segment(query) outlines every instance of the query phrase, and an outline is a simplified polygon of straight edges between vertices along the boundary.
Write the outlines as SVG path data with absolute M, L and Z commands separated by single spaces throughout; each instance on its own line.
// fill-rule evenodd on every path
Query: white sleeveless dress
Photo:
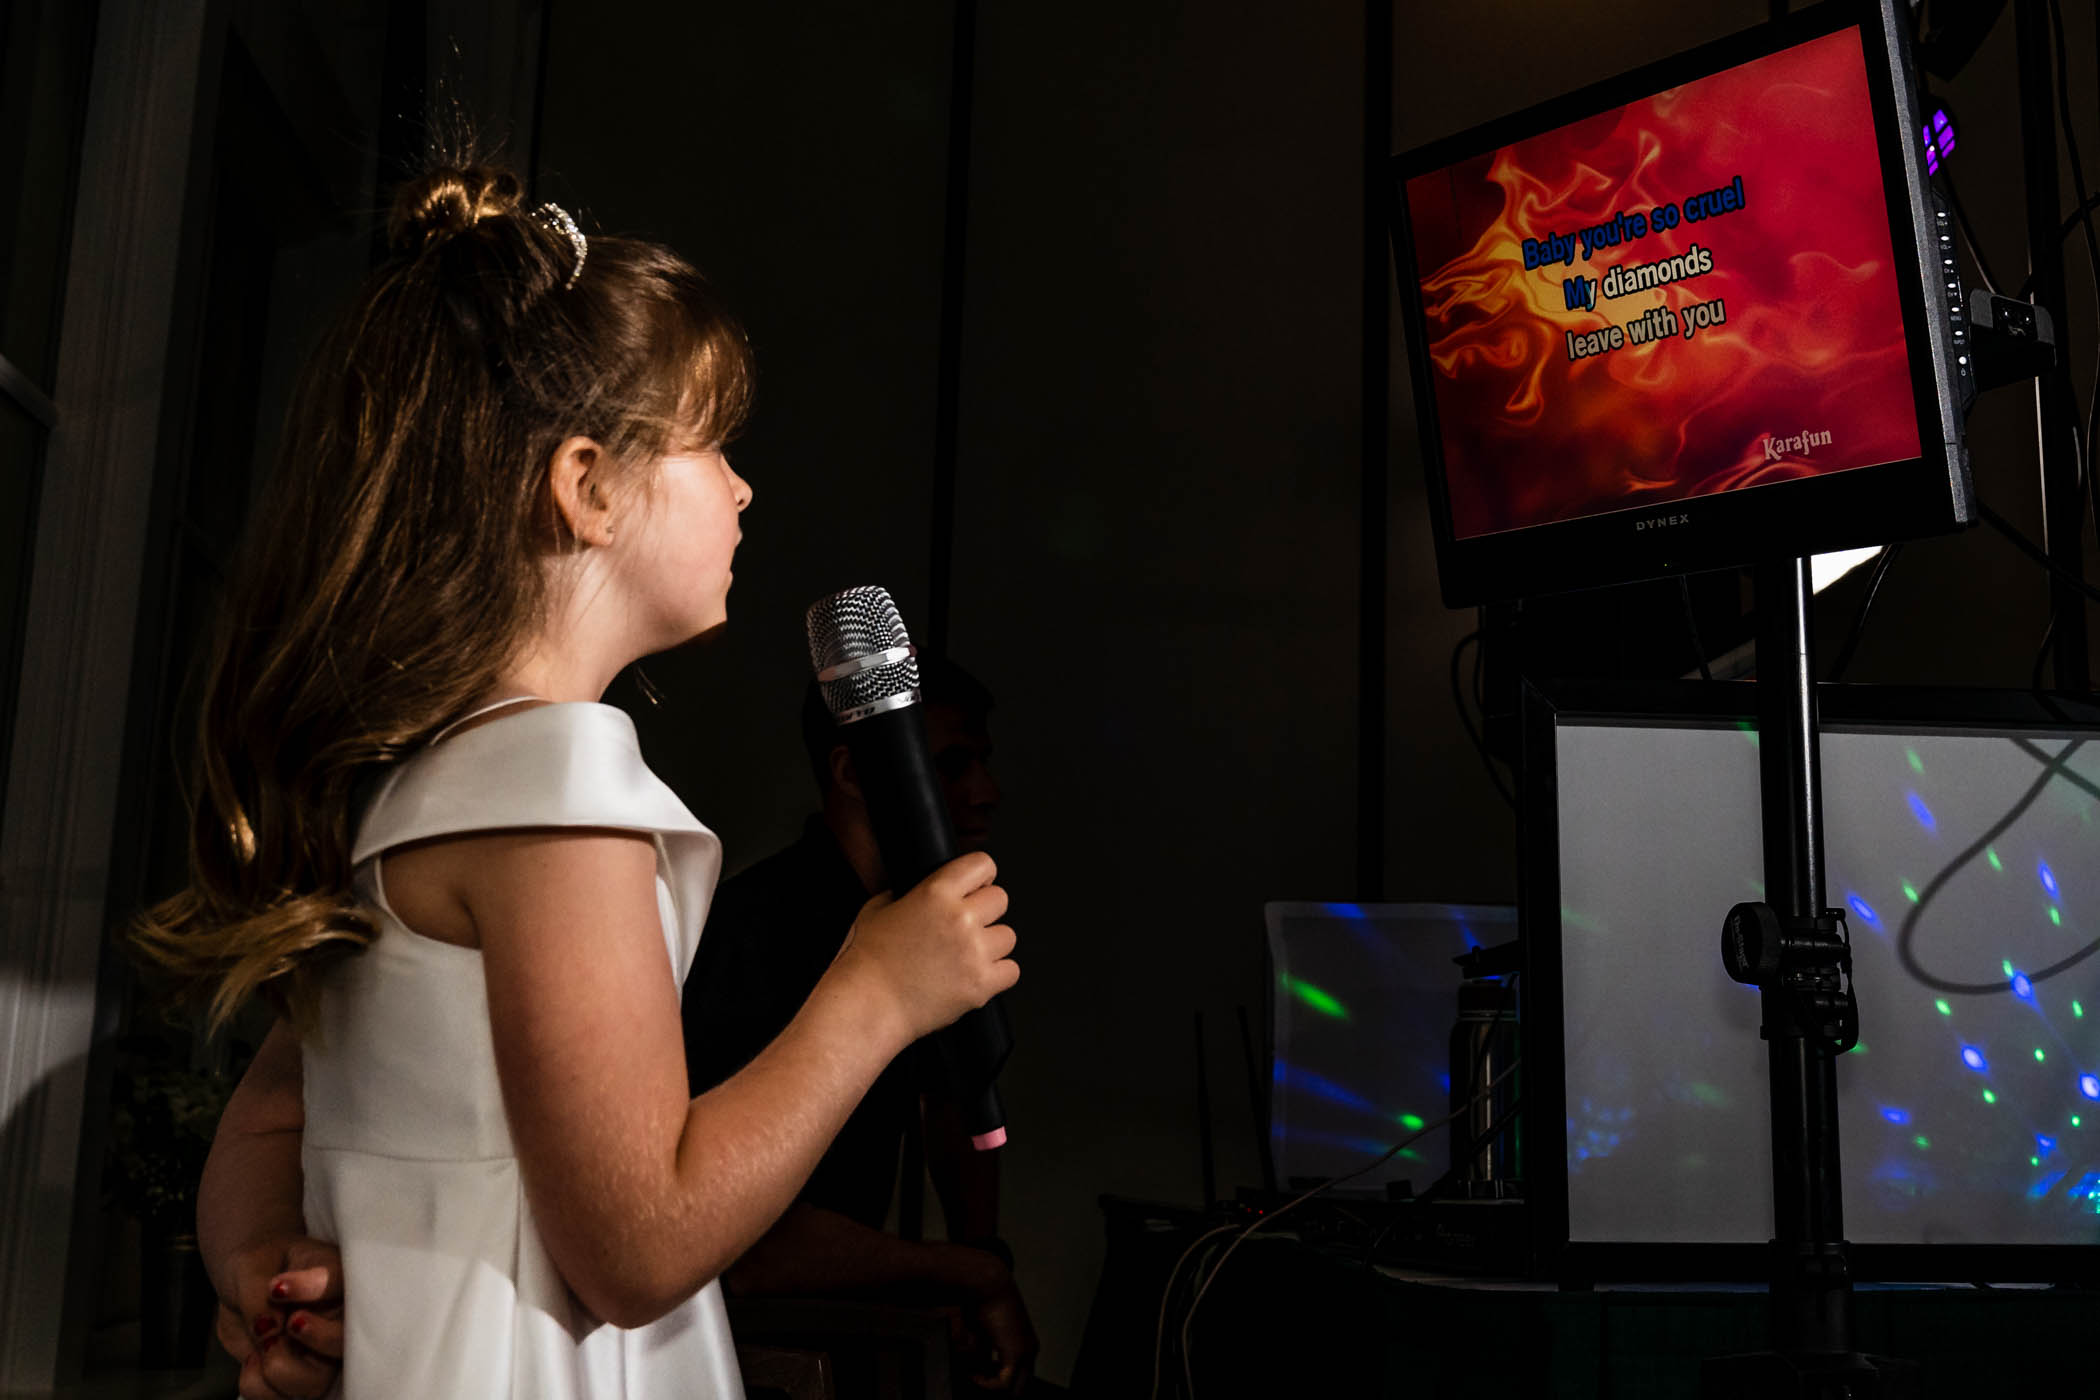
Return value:
M 346 1348 L 339 1392 L 347 1400 L 448 1400 L 452 1397 L 518 1397 L 533 1400 L 740 1400 L 743 1392 L 718 1282 L 649 1326 L 623 1330 L 595 1320 L 572 1295 L 546 1251 L 524 1192 L 499 1088 L 480 952 L 412 933 L 387 909 L 378 854 L 427 837 L 499 828 L 583 826 L 648 832 L 657 847 L 657 895 L 667 954 L 682 985 L 720 872 L 720 843 L 644 765 L 630 718 L 611 706 L 569 702 L 511 713 L 433 745 L 389 774 L 367 807 L 353 845 L 357 890 L 376 915 L 381 934 L 367 950 L 330 970 L 322 993 L 319 1032 L 303 1047 L 305 1212 L 309 1232 L 340 1244 L 346 1290 Z

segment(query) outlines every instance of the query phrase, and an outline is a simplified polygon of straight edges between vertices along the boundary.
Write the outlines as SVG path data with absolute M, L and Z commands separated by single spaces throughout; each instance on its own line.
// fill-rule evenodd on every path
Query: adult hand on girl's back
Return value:
M 1020 973 L 1010 955 L 1016 942 L 1013 930 L 1000 922 L 1008 908 L 1008 895 L 995 883 L 996 867 L 990 856 L 975 851 L 945 864 L 898 900 L 880 894 L 865 905 L 840 951 L 834 971 L 862 977 L 895 1007 L 911 1040 L 942 1028 L 1014 985 Z
M 326 1395 L 338 1379 L 343 1349 L 341 1260 L 335 1245 L 309 1238 L 280 1236 L 256 1243 L 227 1257 L 229 1296 L 221 1294 L 216 1330 L 220 1343 L 241 1366 L 239 1392 L 243 1400 L 289 1400 Z

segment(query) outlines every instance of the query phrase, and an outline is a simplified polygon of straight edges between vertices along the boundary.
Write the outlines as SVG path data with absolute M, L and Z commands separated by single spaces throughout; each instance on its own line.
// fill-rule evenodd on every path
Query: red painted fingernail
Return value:
M 296 1313 L 291 1318 L 288 1325 L 291 1332 L 302 1333 L 306 1330 L 309 1320 L 307 1315 L 303 1313 Z
M 289 1291 L 288 1284 L 282 1280 L 272 1282 L 270 1289 L 270 1296 L 281 1299 L 288 1297 Z
M 265 1314 L 256 1316 L 253 1322 L 253 1330 L 256 1336 L 263 1337 L 274 1331 L 277 1325 L 275 1315 Z

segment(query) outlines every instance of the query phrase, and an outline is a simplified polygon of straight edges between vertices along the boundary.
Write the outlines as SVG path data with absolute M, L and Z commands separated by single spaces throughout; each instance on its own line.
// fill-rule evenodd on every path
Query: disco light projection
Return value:
M 2070 1125 L 2074 1128 L 2081 1127 L 2081 1116 L 2073 1114 L 2070 1118 Z
M 2033 998 L 2033 989 L 2031 981 L 2026 974 L 2016 972 L 2012 978 L 2011 988 L 2017 998 L 2031 1002 Z
M 1915 748 L 1907 747 L 1905 751 L 1908 762 L 1913 772 L 1921 775 L 1924 770 L 1922 759 Z
M 2036 1046 L 2034 1052 L 2034 1058 L 2037 1063 L 2045 1063 L 2045 1053 L 2042 1047 Z
M 1908 1111 L 1901 1108 L 1890 1106 L 1883 1106 L 1880 1111 L 1885 1120 L 1896 1125 L 1907 1125 L 1910 1121 L 1910 1115 Z
M 2039 878 L 2043 888 L 2052 900 L 2060 898 L 2060 890 L 2056 877 L 2045 859 L 2038 863 Z
M 1943 1016 L 1951 1016 L 1951 1005 L 1943 998 L 1937 998 L 1934 1003 L 1937 1011 Z
M 1983 1101 L 1988 1105 L 1994 1105 L 1997 1100 L 1995 1092 L 1987 1088 L 1982 1093 Z
M 2004 976 L 2009 979 L 2013 977 L 2015 972 L 2015 968 L 2010 959 L 2005 959 L 2001 961 L 2001 970 Z
M 2055 1139 L 2044 1135 L 2036 1135 L 2036 1143 L 2038 1152 L 2045 1155 L 2053 1150 L 2057 1144 Z
M 1274 1064 L 1273 1082 L 1286 1090 L 1298 1090 L 1327 1100 L 1333 1103 L 1383 1119 L 1388 1119 L 1391 1115 L 1357 1092 L 1313 1072 L 1279 1059 Z
M 2091 1074 L 2086 1074 L 2079 1078 L 2078 1085 L 2081 1095 L 2088 1099 L 2100 1100 L 2100 1079 Z
M 1930 1139 L 1924 1135 L 1918 1135 L 1913 1140 L 1916 1147 L 1921 1150 L 1929 1150 L 1931 1146 Z
M 1911 811 L 1923 828 L 1929 833 L 1936 833 L 1936 820 L 1924 800 L 1914 791 L 1908 791 L 1906 795 Z
M 1902 883 L 1901 889 L 1906 899 L 1913 904 L 1917 904 L 1920 899 L 1919 891 L 1907 880 Z
M 1988 1067 L 1984 1055 L 1974 1046 L 1964 1046 L 1961 1051 L 1961 1057 L 1964 1064 L 1973 1071 L 1980 1073 L 1988 1073 Z
M 2028 1191 L 2029 1198 L 2038 1200 L 2046 1197 L 2053 1188 L 2068 1175 L 2068 1170 L 2060 1170 L 2049 1173 L 2038 1180 Z M 2031 1159 L 2031 1165 L 2039 1166 L 2039 1159 Z
M 1994 871 L 2003 872 L 2003 864 L 1994 847 L 1987 847 L 1986 852 L 1988 863 Z
M 1848 892 L 1848 905 L 1864 922 L 1885 934 L 1876 911 L 1857 893 Z
M 1348 1010 L 1333 996 L 1316 986 L 1283 973 L 1280 980 L 1285 989 L 1311 1009 L 1331 1018 L 1345 1021 L 1351 1019 Z
M 2072 1011 L 2075 1018 L 2082 1019 L 2084 1014 L 2081 1001 L 2075 1000 L 2072 1003 Z
M 1425 1120 L 1416 1114 L 1410 1112 L 1398 1115 L 1397 1120 L 1401 1126 L 1411 1132 L 1422 1130 L 1425 1125 Z
M 2061 927 L 2062 921 L 2061 912 L 2059 908 L 2052 906 L 2048 913 L 2053 926 Z

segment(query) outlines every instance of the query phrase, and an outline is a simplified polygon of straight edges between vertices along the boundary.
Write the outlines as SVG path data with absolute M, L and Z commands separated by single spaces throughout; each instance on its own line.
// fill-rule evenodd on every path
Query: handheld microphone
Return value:
M 935 767 L 923 716 L 916 654 L 890 594 L 878 586 L 851 588 L 816 602 L 807 610 L 806 629 L 815 677 L 851 756 L 892 891 L 901 895 L 961 852 Z M 996 998 L 930 1037 L 945 1091 L 961 1109 L 964 1123 L 977 1150 L 995 1149 L 1006 1141 L 1005 1115 L 994 1081 L 1012 1049 L 1012 1035 L 1000 999 Z

